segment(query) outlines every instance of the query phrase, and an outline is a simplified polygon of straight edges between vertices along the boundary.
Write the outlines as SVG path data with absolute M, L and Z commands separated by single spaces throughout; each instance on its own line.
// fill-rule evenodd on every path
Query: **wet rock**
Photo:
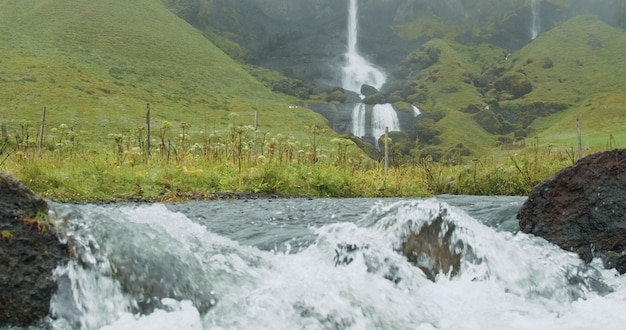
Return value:
M 147 228 L 142 224 L 118 222 L 91 228 L 95 236 L 105 238 L 95 250 L 104 259 L 109 259 L 112 271 L 111 276 L 119 283 L 123 292 L 134 299 L 137 303 L 137 308 L 132 312 L 146 315 L 163 308 L 162 302 L 164 298 L 179 300 L 190 300 L 198 310 L 200 314 L 204 314 L 217 303 L 210 280 L 206 274 L 206 270 L 196 256 L 185 247 L 168 240 L 159 240 L 158 237 L 164 237 L 168 234 L 155 228 Z M 132 239 L 128 237 L 127 233 L 134 233 Z
M 595 257 L 600 257 L 607 268 L 616 268 L 622 275 L 626 270 L 626 149 L 618 149 L 590 155 L 578 161 L 574 166 L 564 169 L 535 187 L 517 215 L 522 232 L 542 237 L 566 250 L 576 252 L 584 261 L 589 262 Z
M 350 264 L 355 258 L 355 254 L 360 248 L 358 245 L 349 243 L 342 243 L 337 245 L 337 247 L 335 250 L 335 255 L 334 259 L 335 263 L 335 266 L 346 265 Z
M 26 326 L 35 324 L 49 313 L 50 301 L 57 287 L 54 281 L 52 271 L 60 264 L 66 262 L 69 257 L 69 250 L 65 244 L 60 243 L 54 229 L 47 220 L 48 205 L 43 199 L 26 188 L 22 183 L 6 174 L 0 172 L 0 327 L 9 325 Z
M 361 87 L 360 91 L 365 97 L 375 94 L 380 92 L 373 86 L 367 84 L 363 84 Z
M 456 276 L 460 270 L 461 264 L 463 246 L 463 242 L 454 240 L 452 236 L 456 228 L 455 224 L 445 222 L 441 213 L 430 224 L 426 224 L 417 232 L 407 238 L 402 244 L 402 252 L 410 262 L 421 269 L 430 280 L 434 281 L 437 274 L 441 273 Z

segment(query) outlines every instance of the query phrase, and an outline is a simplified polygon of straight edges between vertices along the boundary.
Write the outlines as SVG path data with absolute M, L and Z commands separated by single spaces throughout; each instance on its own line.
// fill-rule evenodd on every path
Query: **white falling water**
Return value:
M 385 73 L 366 60 L 363 56 L 359 54 L 357 45 L 358 35 L 358 7 L 357 0 L 350 0 L 347 33 L 347 40 L 348 44 L 345 63 L 342 74 L 342 82 L 343 88 L 360 94 L 360 89 L 363 84 L 368 84 L 380 90 L 386 79 Z M 399 120 L 395 111 L 390 104 L 371 106 L 371 120 L 368 125 L 372 127 L 372 136 L 377 139 L 384 133 L 385 127 L 389 127 L 389 130 L 394 131 L 400 130 Z M 362 137 L 367 136 L 366 127 L 368 126 L 367 115 L 368 107 L 363 104 L 356 104 L 352 113 L 352 132 L 355 136 Z
M 540 31 L 540 27 L 539 10 L 537 4 L 537 0 L 531 0 L 532 23 L 531 30 L 531 40 L 533 40 L 538 36 Z
M 363 84 L 368 84 L 378 89 L 382 87 L 386 79 L 385 73 L 381 71 L 359 54 L 357 46 L 358 34 L 358 9 L 357 0 L 350 0 L 347 33 L 347 44 L 346 63 L 343 69 L 342 76 L 342 84 L 345 89 L 359 93 Z
M 353 109 L 352 116 L 352 133 L 358 137 L 362 137 L 366 135 L 365 128 L 366 118 L 365 120 L 366 114 L 366 109 L 365 104 L 360 103 L 356 105 Z
M 400 125 L 398 117 L 396 112 L 391 104 L 378 104 L 373 106 L 371 125 L 372 123 L 372 136 L 379 137 L 385 134 L 385 128 L 388 127 L 390 131 L 399 130 Z
M 411 105 L 411 106 L 413 110 L 414 116 L 416 117 L 421 114 L 421 113 L 420 109 L 413 105 Z

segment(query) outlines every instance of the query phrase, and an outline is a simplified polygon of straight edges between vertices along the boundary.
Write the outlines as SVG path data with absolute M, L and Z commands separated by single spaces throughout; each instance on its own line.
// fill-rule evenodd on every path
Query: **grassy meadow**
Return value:
M 57 137 L 46 142 L 42 151 L 32 142 L 17 145 L 9 141 L 3 145 L 0 168 L 20 179 L 30 188 L 44 197 L 59 201 L 114 201 L 139 200 L 168 202 L 195 199 L 211 199 L 243 193 L 319 197 L 410 197 L 442 194 L 525 195 L 538 183 L 574 161 L 576 156 L 563 152 L 558 152 L 536 144 L 521 152 L 483 158 L 464 159 L 461 165 L 451 165 L 424 160 L 411 164 L 407 163 L 393 166 L 385 173 L 383 163 L 366 158 L 349 139 L 334 138 L 329 141 L 314 127 L 306 128 L 310 138 L 303 143 L 293 137 L 266 133 L 255 136 L 250 126 L 233 126 L 229 132 L 213 132 L 203 136 L 176 132 L 167 123 L 160 128 L 170 127 L 152 139 L 151 154 L 147 155 L 145 135 L 138 131 L 113 136 L 108 146 L 90 151 L 70 134 L 62 134 L 64 127 L 56 128 Z

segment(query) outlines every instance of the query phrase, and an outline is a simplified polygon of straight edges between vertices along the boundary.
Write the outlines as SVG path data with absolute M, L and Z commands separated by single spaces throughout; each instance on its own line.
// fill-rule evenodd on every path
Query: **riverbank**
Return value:
M 20 180 L 29 188 L 46 199 L 61 202 L 119 202 L 123 201 L 176 202 L 191 200 L 258 198 L 275 198 L 281 196 L 333 197 L 338 198 L 363 197 L 422 197 L 442 194 L 527 196 L 534 186 L 573 162 L 570 154 L 536 146 L 512 153 L 482 158 L 462 158 L 453 163 L 437 163 L 424 159 L 393 166 L 386 172 L 382 163 L 374 161 L 360 154 L 341 155 L 331 150 L 318 152 L 314 159 L 307 154 L 276 157 L 218 157 L 201 153 L 189 153 L 176 158 L 158 154 L 147 157 L 139 153 L 125 153 L 123 158 L 106 150 L 61 152 L 57 150 L 38 152 L 34 149 L 18 150 L 5 157 L 0 169 Z

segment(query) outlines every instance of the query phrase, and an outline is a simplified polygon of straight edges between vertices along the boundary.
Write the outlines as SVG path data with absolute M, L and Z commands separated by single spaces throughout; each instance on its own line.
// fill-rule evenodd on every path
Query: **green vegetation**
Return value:
M 9 241 L 13 239 L 14 237 L 13 233 L 9 230 L 4 230 L 0 231 L 0 238 L 3 240 L 7 240 Z
M 10 173 L 43 197 L 61 201 L 151 200 L 164 201 L 220 197 L 214 193 L 249 193 L 339 197 L 421 196 L 444 193 L 458 194 L 525 195 L 538 183 L 575 160 L 576 118 L 581 118 L 586 152 L 625 145 L 624 69 L 616 66 L 626 45 L 626 34 L 591 17 L 579 17 L 541 36 L 508 58 L 505 50 L 487 45 L 468 47 L 446 39 L 433 39 L 409 56 L 398 71 L 405 75 L 394 93 L 407 110 L 415 103 L 424 113 L 416 123 L 418 137 L 392 132 L 392 168 L 386 173 L 380 161 L 368 158 L 360 148 L 362 141 L 332 133 L 321 116 L 295 105 L 298 99 L 309 98 L 314 102 L 341 102 L 345 95 L 334 90 L 320 93 L 307 84 L 268 70 L 238 63 L 156 0 L 121 1 L 0 0 L 0 121 L 6 128 L 0 141 L 0 170 Z M 239 61 L 246 51 L 221 36 L 213 37 Z M 38 149 L 41 109 L 47 107 L 42 150 Z M 151 133 L 146 130 L 146 103 L 151 106 Z M 519 138 L 524 141 L 524 150 L 508 144 Z M 255 111 L 259 116 L 259 131 L 252 128 Z M 486 112 L 485 105 L 498 105 Z
M 576 118 L 581 120 L 585 147 L 593 149 L 610 142 L 613 148 L 626 144 L 626 134 L 623 129 L 626 119 L 626 114 L 623 110 L 626 68 L 621 64 L 622 50 L 626 45 L 626 34 L 623 29 L 609 26 L 594 16 L 577 16 L 542 34 L 523 48 L 513 52 L 486 44 L 467 46 L 450 40 L 447 34 L 438 34 L 445 37 L 431 39 L 407 57 L 400 65 L 401 80 L 395 83 L 391 92 L 418 106 L 424 113 L 416 121 L 417 147 L 411 154 L 432 157 L 437 160 L 450 161 L 457 149 L 476 155 L 490 154 L 499 148 L 508 148 L 521 141 L 537 138 L 547 146 L 558 146 L 564 150 L 576 145 Z M 441 26 L 451 29 L 453 25 L 447 25 L 442 21 Z M 422 33 L 410 27 L 404 27 L 410 31 Z
M 132 125 L 143 124 L 146 104 L 150 103 L 154 111 L 154 120 L 167 120 L 177 127 L 183 122 L 193 123 L 196 129 L 225 128 L 230 122 L 229 113 L 236 112 L 243 118 L 251 118 L 255 110 L 261 115 L 260 128 L 277 133 L 292 134 L 302 139 L 306 137 L 301 131 L 302 124 L 324 125 L 323 118 L 308 110 L 290 106 L 296 99 L 275 94 L 210 42 L 200 33 L 172 13 L 159 0 L 121 1 L 53 1 L 39 0 L 28 2 L 2 0 L 0 4 L 0 50 L 3 55 L 0 61 L 0 120 L 12 126 L 22 120 L 37 121 L 43 106 L 48 107 L 48 123 L 55 128 L 64 123 L 79 133 L 86 144 L 103 144 L 108 133 L 118 133 Z
M 351 140 L 340 138 L 329 139 L 318 126 L 303 127 L 303 132 L 309 137 L 304 142 L 289 136 L 261 131 L 255 135 L 252 127 L 231 125 L 227 130 L 194 133 L 190 124 L 174 127 L 168 122 L 161 122 L 159 136 L 153 138 L 151 152 L 148 157 L 145 132 L 139 129 L 111 135 L 105 147 L 90 152 L 75 136 L 64 133 L 63 124 L 56 129 L 57 135 L 47 139 L 41 154 L 33 141 L 19 144 L 11 135 L 3 143 L 0 169 L 17 177 L 38 194 L 57 201 L 121 201 L 128 200 L 171 201 L 220 198 L 231 193 L 246 193 L 325 197 L 361 197 L 424 196 L 441 194 L 527 195 L 533 187 L 576 159 L 572 151 L 543 147 L 536 141 L 525 149 L 482 158 L 471 158 L 458 154 L 455 163 L 439 163 L 424 159 L 416 163 L 394 161 L 390 170 L 385 172 L 381 163 L 364 156 Z M 398 160 L 401 143 L 392 141 L 392 160 Z M 32 221 L 40 229 L 41 221 Z

